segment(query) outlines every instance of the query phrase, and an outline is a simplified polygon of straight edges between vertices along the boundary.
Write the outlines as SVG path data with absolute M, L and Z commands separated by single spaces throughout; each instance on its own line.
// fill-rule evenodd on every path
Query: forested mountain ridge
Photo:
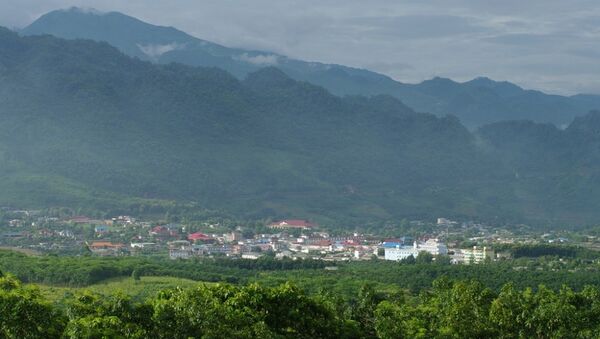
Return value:
M 296 60 L 275 53 L 226 47 L 204 40 L 193 37 L 172 27 L 155 26 L 117 12 L 102 13 L 74 8 L 67 10 L 57 10 L 42 16 L 20 32 L 25 35 L 50 34 L 67 39 L 82 38 L 108 42 L 128 55 L 159 63 L 177 62 L 194 66 L 209 66 L 223 68 L 241 80 L 249 73 L 268 66 L 277 66 L 293 79 L 305 81 L 322 86 L 336 95 L 370 95 L 387 94 L 398 98 L 417 111 L 434 113 L 439 116 L 450 114 L 455 115 L 470 129 L 484 124 L 507 120 L 530 120 L 564 126 L 570 123 L 575 116 L 581 116 L 593 109 L 600 109 L 600 95 L 580 95 L 569 97 L 547 94 L 537 91 L 523 89 L 509 82 L 499 82 L 483 77 L 462 83 L 442 78 L 436 78 L 417 84 L 401 83 L 379 73 L 338 65 Z
M 517 194 L 524 205 L 529 207 L 531 214 L 537 213 L 552 218 L 560 213 L 567 220 L 577 221 L 579 215 L 595 213 L 600 196 L 600 141 L 598 137 L 600 129 L 600 112 L 593 111 L 584 116 L 577 118 L 564 131 L 549 124 L 538 124 L 528 121 L 513 121 L 496 123 L 482 127 L 476 133 L 483 141 L 487 154 L 502 161 L 504 167 L 514 173 L 514 181 L 518 184 Z
M 160 66 L 127 57 L 108 45 L 84 40 L 66 41 L 47 36 L 21 38 L 5 29 L 0 37 L 3 48 L 1 92 L 3 122 L 0 140 L 6 151 L 5 157 L 35 172 L 65 178 L 83 186 L 127 196 L 190 200 L 209 207 L 262 215 L 291 213 L 324 215 L 352 211 L 349 217 L 368 216 L 389 217 L 398 207 L 397 199 L 407 200 L 402 213 L 427 213 L 426 198 L 407 197 L 431 185 L 444 187 L 449 178 L 475 174 L 462 164 L 473 161 L 474 139 L 457 120 L 416 113 L 391 97 L 339 98 L 316 86 L 292 80 L 276 69 L 269 68 L 250 75 L 243 83 L 219 69 L 195 68 L 175 64 Z M 443 164 L 455 170 L 440 169 Z
M 588 191 L 597 185 L 594 167 L 586 176 L 580 172 L 593 148 L 573 155 L 575 160 L 547 170 L 526 163 L 531 157 L 505 156 L 503 150 L 518 145 L 518 130 L 540 129 L 542 136 L 530 142 L 549 149 L 549 162 L 555 165 L 553 143 L 572 147 L 560 141 L 592 138 L 598 134 L 573 132 L 580 121 L 594 118 L 593 113 L 562 132 L 552 126 L 516 122 L 487 126 L 473 135 L 455 117 L 416 113 L 392 96 L 338 97 L 315 85 L 293 80 L 277 68 L 266 68 L 248 75 L 243 81 L 219 69 L 184 66 L 180 64 L 158 65 L 130 58 L 108 44 L 82 40 L 67 41 L 49 36 L 22 37 L 4 28 L 0 32 L 0 153 L 2 157 L 0 205 L 110 207 L 126 198 L 193 202 L 199 206 L 246 218 L 299 216 L 355 225 L 367 221 L 401 218 L 433 218 L 439 215 L 506 220 L 534 220 L 546 222 L 592 222 L 599 217 Z M 565 195 L 560 185 L 565 178 L 580 183 Z M 550 197 L 540 182 L 552 188 Z

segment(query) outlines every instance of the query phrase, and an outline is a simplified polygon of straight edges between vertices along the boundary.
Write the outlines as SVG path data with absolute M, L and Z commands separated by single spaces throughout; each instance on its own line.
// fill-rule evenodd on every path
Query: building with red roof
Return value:
M 198 241 L 203 241 L 212 240 L 213 238 L 208 235 L 204 234 L 200 232 L 195 232 L 197 233 L 192 233 L 188 235 L 188 240 L 193 241 L 191 242 Z

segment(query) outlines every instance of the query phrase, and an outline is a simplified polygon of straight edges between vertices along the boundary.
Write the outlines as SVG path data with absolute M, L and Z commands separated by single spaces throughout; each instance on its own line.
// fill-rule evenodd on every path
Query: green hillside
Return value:
M 244 218 L 283 217 L 307 217 L 354 226 L 366 221 L 402 218 L 464 217 L 494 220 L 535 220 L 543 222 L 588 222 L 597 220 L 599 214 L 587 200 L 570 201 L 561 190 L 546 191 L 545 185 L 558 186 L 566 179 L 579 180 L 581 190 L 589 188 L 589 178 L 578 178 L 579 162 L 573 161 L 561 166 L 532 166 L 544 180 L 540 181 L 526 171 L 515 176 L 514 166 L 529 166 L 527 161 L 538 161 L 526 154 L 515 160 L 501 151 L 512 142 L 519 148 L 518 139 L 498 137 L 499 142 L 494 142 L 493 126 L 472 135 L 455 117 L 416 113 L 393 97 L 338 97 L 317 86 L 293 80 L 276 68 L 266 68 L 250 74 L 242 81 L 216 68 L 196 68 L 178 64 L 158 65 L 125 56 L 108 44 L 82 40 L 63 40 L 48 36 L 23 37 L 4 29 L 0 33 L 0 145 L 2 185 L 0 196 L 1 205 L 93 207 L 101 209 L 175 201 Z M 591 150 L 582 150 L 577 159 L 585 159 Z M 578 191 L 572 196 L 581 199 L 590 197 Z M 569 132 L 553 131 L 569 139 Z M 571 207 L 580 206 L 574 214 Z
M 312 83 L 323 87 L 336 95 L 392 95 L 419 112 L 429 112 L 441 116 L 453 113 L 469 128 L 475 128 L 484 124 L 506 120 L 523 119 L 555 124 L 561 126 L 569 124 L 574 117 L 583 115 L 593 109 L 600 109 L 600 95 L 581 95 L 569 97 L 547 94 L 532 90 L 526 90 L 508 82 L 499 82 L 483 77 L 462 83 L 438 77 L 416 84 L 409 84 L 396 81 L 384 75 L 367 70 L 338 65 L 298 60 L 271 52 L 230 48 L 197 38 L 171 27 L 156 26 L 118 12 L 104 13 L 74 8 L 53 11 L 42 16 L 20 32 L 27 35 L 51 34 L 58 37 L 70 39 L 88 39 L 107 42 L 128 55 L 153 62 L 165 64 L 174 62 L 195 66 L 210 66 L 224 69 L 242 80 L 247 74 L 268 66 L 276 66 L 293 79 Z

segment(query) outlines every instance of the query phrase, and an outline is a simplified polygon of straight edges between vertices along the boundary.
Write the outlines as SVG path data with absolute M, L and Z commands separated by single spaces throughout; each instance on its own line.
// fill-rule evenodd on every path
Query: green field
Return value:
M 182 288 L 188 288 L 208 283 L 194 281 L 187 279 L 171 277 L 142 277 L 137 281 L 130 277 L 108 279 L 104 281 L 85 287 L 71 287 L 55 286 L 43 284 L 36 284 L 40 289 L 43 295 L 48 299 L 56 302 L 64 299 L 72 295 L 88 291 L 105 295 L 111 295 L 117 293 L 128 295 L 138 300 L 142 300 L 156 295 L 159 291 L 167 289 Z

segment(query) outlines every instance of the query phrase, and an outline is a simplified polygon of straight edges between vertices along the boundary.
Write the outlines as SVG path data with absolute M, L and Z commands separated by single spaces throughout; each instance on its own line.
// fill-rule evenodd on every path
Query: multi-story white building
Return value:
M 465 264 L 475 263 L 476 264 L 484 262 L 487 258 L 493 259 L 494 255 L 493 250 L 486 247 L 479 247 L 475 246 L 471 249 L 461 249 L 462 258 L 462 262 Z
M 415 241 L 412 246 L 398 246 L 390 248 L 385 248 L 385 260 L 392 260 L 396 261 L 404 259 L 412 256 L 415 258 L 418 256 L 419 252 L 427 252 L 433 255 L 447 255 L 448 251 L 447 246 L 436 239 L 430 239 L 423 243 L 418 243 Z
M 385 248 L 385 254 L 384 256 L 385 260 L 391 260 L 396 261 L 404 259 L 412 256 L 416 258 L 418 254 L 418 251 L 416 245 L 416 241 L 414 246 L 397 246 L 393 248 Z
M 420 251 L 425 251 L 433 255 L 446 255 L 448 254 L 448 250 L 447 246 L 443 243 L 438 241 L 438 239 L 430 239 L 423 243 L 417 245 L 420 253 Z

